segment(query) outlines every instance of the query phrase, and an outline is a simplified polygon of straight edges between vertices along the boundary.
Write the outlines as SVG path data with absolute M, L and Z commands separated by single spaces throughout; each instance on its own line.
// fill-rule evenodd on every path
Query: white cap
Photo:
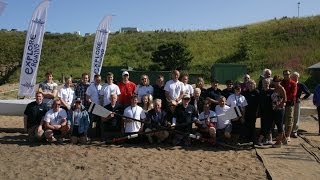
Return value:
M 122 74 L 122 76 L 127 75 L 129 75 L 128 71 L 124 71 Z

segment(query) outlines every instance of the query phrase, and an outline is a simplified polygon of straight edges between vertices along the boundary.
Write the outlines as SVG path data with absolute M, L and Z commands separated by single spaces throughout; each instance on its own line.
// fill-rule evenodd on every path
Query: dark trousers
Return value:
M 278 134 L 283 133 L 283 124 L 284 112 L 284 108 L 280 109 L 278 109 L 274 110 L 274 122 L 277 127 Z
M 90 123 L 88 131 L 88 137 L 93 138 L 101 138 L 101 117 L 93 114 L 88 115 L 90 116 Z
M 274 119 L 270 117 L 270 114 L 269 116 L 264 114 L 262 114 L 261 117 L 261 128 L 260 132 L 261 130 L 260 134 L 265 137 L 267 137 L 271 131 L 273 123 L 272 119 Z

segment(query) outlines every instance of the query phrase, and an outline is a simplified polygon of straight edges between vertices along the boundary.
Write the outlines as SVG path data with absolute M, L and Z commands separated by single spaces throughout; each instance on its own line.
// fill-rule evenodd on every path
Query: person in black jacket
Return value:
M 120 137 L 123 132 L 123 123 L 121 115 L 123 114 L 124 107 L 120 104 L 118 102 L 118 96 L 115 94 L 110 94 L 110 101 L 111 101 L 108 105 L 104 106 L 104 107 L 110 111 L 114 112 L 107 117 L 108 118 L 101 117 L 102 125 L 102 131 L 101 129 L 102 135 L 102 140 L 109 140 L 118 137 Z
M 44 97 L 42 92 L 37 92 L 36 95 L 36 101 L 34 101 L 28 104 L 24 112 L 24 130 L 29 133 L 28 134 L 28 140 L 32 142 L 33 141 L 41 139 L 44 132 L 43 129 L 42 125 L 42 121 L 45 115 L 48 110 L 47 104 L 42 101 Z
M 182 99 L 182 103 L 177 106 L 175 110 L 173 120 L 173 124 L 172 125 L 176 124 L 176 125 L 175 129 L 180 132 L 183 132 L 175 135 L 173 142 L 174 145 L 181 144 L 179 143 L 184 142 L 184 145 L 190 145 L 190 140 L 185 136 L 186 134 L 190 133 L 192 132 L 192 126 L 193 122 L 197 120 L 198 116 L 198 115 L 194 106 L 190 104 L 190 96 L 189 94 L 185 94 Z M 185 133 L 185 135 L 183 135 L 182 133 Z
M 170 126 L 170 122 L 167 121 L 166 116 L 167 118 L 167 113 L 163 110 L 162 109 L 162 100 L 160 99 L 155 99 L 153 102 L 153 104 L 154 108 L 150 110 L 147 114 L 145 128 L 145 132 L 156 131 L 156 132 L 148 134 L 147 135 L 149 143 L 153 143 L 154 138 L 156 139 L 159 144 L 169 137 L 169 133 L 167 130 L 157 131 L 161 129 L 161 128 L 165 128 L 169 126 Z

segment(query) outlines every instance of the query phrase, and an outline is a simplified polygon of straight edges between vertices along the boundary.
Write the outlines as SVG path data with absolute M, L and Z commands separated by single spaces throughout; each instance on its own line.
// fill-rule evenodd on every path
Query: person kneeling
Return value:
M 85 110 L 84 106 L 82 106 L 80 98 L 78 98 L 75 102 L 74 107 L 73 105 L 72 110 L 68 115 L 68 124 L 72 125 L 71 126 L 71 137 L 70 139 L 72 144 L 78 144 L 76 143 L 85 144 L 87 141 L 87 132 L 89 127 L 90 121 L 88 112 Z
M 147 116 L 146 121 L 150 123 L 145 125 L 145 132 L 147 132 L 156 131 L 156 132 L 148 134 L 145 135 L 149 138 L 148 139 L 150 144 L 154 143 L 153 142 L 153 137 L 155 137 L 158 143 L 160 143 L 167 139 L 169 136 L 169 132 L 165 129 L 168 127 L 170 127 L 170 123 L 167 122 L 166 116 L 166 112 L 161 108 L 162 106 L 162 100 L 160 99 L 155 99 L 153 103 L 154 107 L 154 109 L 152 109 L 148 112 Z M 161 130 L 162 127 L 165 130 Z
M 63 143 L 63 139 L 69 130 L 70 128 L 67 124 L 67 114 L 65 110 L 61 108 L 60 109 L 61 101 L 57 99 L 53 103 L 53 108 L 47 112 L 44 118 L 44 125 L 46 130 L 45 131 L 45 136 L 48 142 L 52 142 L 56 140 L 55 136 L 56 137 L 58 137 L 58 141 L 61 145 Z
M 210 110 L 210 105 L 209 103 L 205 103 L 203 106 L 203 110 L 204 110 L 199 116 L 199 120 L 195 121 L 196 127 L 197 125 L 197 131 L 205 138 L 203 139 L 207 139 L 210 144 L 214 145 L 216 141 L 216 131 L 215 127 L 217 122 L 216 114 L 215 112 Z

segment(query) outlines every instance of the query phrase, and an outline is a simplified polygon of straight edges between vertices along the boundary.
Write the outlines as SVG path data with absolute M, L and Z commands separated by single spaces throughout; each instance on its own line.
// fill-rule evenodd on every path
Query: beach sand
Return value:
M 155 145 L 139 145 L 135 146 L 125 145 L 105 145 L 99 142 L 95 142 L 91 144 L 82 146 L 69 144 L 63 145 L 36 143 L 31 144 L 25 141 L 27 135 L 22 133 L 23 118 L 18 116 L 0 116 L 1 121 L 0 134 L 0 173 L 1 179 L 29 179 L 33 178 L 58 179 L 197 179 L 266 179 L 266 170 L 263 165 L 258 159 L 254 150 L 241 150 L 237 151 L 218 147 L 215 148 L 202 146 L 196 147 L 172 147 L 168 145 L 157 146 Z

